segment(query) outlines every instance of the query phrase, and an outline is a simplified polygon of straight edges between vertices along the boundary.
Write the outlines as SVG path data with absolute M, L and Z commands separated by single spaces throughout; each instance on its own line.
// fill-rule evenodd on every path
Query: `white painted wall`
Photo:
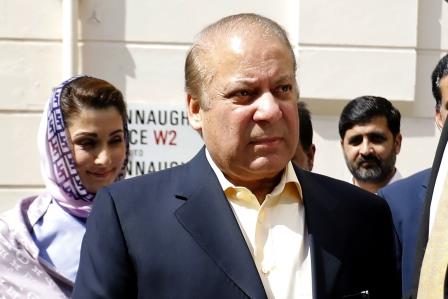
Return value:
M 397 162 L 400 170 L 405 176 L 431 165 L 439 133 L 433 123 L 434 103 L 430 90 L 429 75 L 442 53 L 448 52 L 448 4 L 440 0 L 368 0 L 364 1 L 350 0 L 277 0 L 216 1 L 196 0 L 147 1 L 143 0 L 81 0 L 79 4 L 79 71 L 102 77 L 118 86 L 124 93 L 128 101 L 175 104 L 184 104 L 183 67 L 185 54 L 194 36 L 201 28 L 225 15 L 241 12 L 256 12 L 274 19 L 286 28 L 298 55 L 299 67 L 299 83 L 303 100 L 307 102 L 312 112 L 317 149 L 315 171 L 343 179 L 348 175 L 340 147 L 337 126 L 339 113 L 348 100 L 363 94 L 381 95 L 391 100 L 402 110 L 403 147 Z M 42 189 L 35 136 L 42 108 L 53 86 L 58 84 L 62 77 L 61 30 L 61 0 L 0 0 L 0 86 L 2 93 L 0 100 L 0 133 L 3 145 L 0 150 L 0 211 L 12 206 L 20 198 L 37 192 Z

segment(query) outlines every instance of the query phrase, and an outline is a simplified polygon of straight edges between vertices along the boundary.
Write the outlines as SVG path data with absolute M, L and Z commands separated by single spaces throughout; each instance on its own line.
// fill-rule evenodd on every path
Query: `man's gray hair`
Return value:
M 262 37 L 277 37 L 287 48 L 290 51 L 293 62 L 294 72 L 296 69 L 296 63 L 294 53 L 285 30 L 276 22 L 260 15 L 249 13 L 244 13 L 225 17 L 214 23 L 206 27 L 199 33 L 194 42 L 187 55 L 185 63 L 185 92 L 200 100 L 201 106 L 205 105 L 202 100 L 204 87 L 210 82 L 213 75 L 211 71 L 203 61 L 204 55 L 213 50 L 213 42 L 227 34 L 235 32 L 253 32 L 253 28 L 261 29 Z

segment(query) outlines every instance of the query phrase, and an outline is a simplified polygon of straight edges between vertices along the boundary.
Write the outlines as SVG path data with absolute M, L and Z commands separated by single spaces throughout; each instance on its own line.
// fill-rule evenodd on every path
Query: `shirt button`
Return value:
M 269 269 L 266 269 L 268 268 L 264 266 L 263 265 L 261 270 L 263 274 L 267 275 L 269 273 Z
M 261 272 L 264 274 L 269 274 L 275 266 L 273 265 L 275 264 L 272 260 L 268 259 L 265 259 L 265 260 L 261 262 Z
M 265 261 L 261 265 L 261 272 L 266 275 L 270 273 L 274 266 L 273 264 Z

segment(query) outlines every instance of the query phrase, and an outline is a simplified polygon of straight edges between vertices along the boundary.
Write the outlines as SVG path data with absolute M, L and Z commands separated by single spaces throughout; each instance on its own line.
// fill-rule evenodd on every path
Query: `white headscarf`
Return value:
M 66 211 L 75 216 L 85 218 L 89 215 L 95 194 L 88 191 L 83 184 L 78 173 L 71 149 L 71 142 L 67 136 L 60 104 L 61 102 L 61 94 L 64 87 L 75 80 L 87 76 L 83 75 L 70 78 L 54 89 L 44 109 L 38 133 L 38 147 L 40 158 L 41 172 L 46 188 L 45 193 L 40 196 L 50 196 L 60 204 Z M 116 180 L 120 180 L 125 177 L 128 153 L 128 134 L 126 121 L 124 126 L 126 145 L 126 157 L 120 173 Z

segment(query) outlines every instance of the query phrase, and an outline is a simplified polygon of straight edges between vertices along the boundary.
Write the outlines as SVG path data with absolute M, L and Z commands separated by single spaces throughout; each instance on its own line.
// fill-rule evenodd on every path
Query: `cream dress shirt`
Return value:
M 260 205 L 255 195 L 247 188 L 234 185 L 226 179 L 224 175 L 211 158 L 207 150 L 206 156 L 209 163 L 217 176 L 223 190 L 232 207 L 234 213 L 256 265 L 268 298 L 282 299 L 287 298 L 312 298 L 312 282 L 310 249 L 307 231 L 305 224 L 304 208 L 301 187 L 291 163 L 287 165 L 279 183 Z

